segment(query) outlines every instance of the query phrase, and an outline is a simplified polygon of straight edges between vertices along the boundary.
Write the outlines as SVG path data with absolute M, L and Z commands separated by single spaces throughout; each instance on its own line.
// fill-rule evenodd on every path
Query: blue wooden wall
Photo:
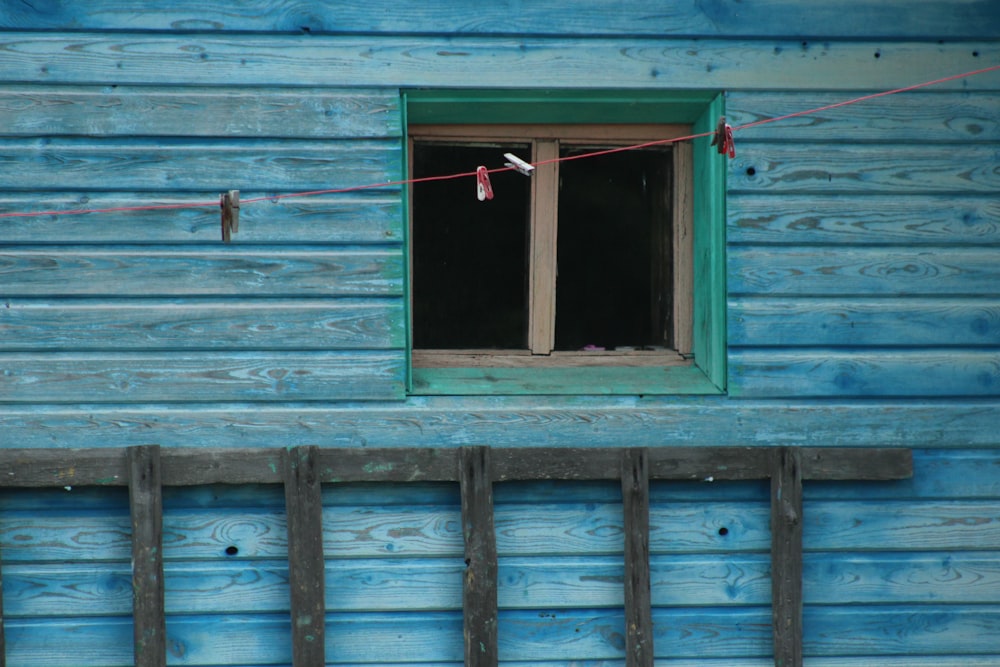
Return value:
M 395 181 L 404 175 L 402 89 L 420 87 L 687 89 L 726 91 L 727 117 L 735 126 L 1000 63 L 1000 5 L 991 0 L 954 3 L 859 0 L 807 3 L 794 0 L 402 2 L 159 1 L 138 9 L 113 1 L 34 0 L 0 5 L 0 213 L 204 203 L 200 208 L 0 218 L 0 445 L 8 447 L 196 446 L 723 445 L 903 446 L 915 449 L 915 479 L 897 484 L 807 484 L 805 512 L 805 650 L 812 666 L 981 667 L 1000 660 L 1000 71 L 737 132 L 727 191 L 728 392 L 727 396 L 406 397 L 404 193 L 397 187 L 244 204 L 234 244 L 219 243 L 217 193 L 237 187 L 244 199 Z M 330 663 L 452 665 L 461 661 L 461 540 L 457 489 L 447 486 L 361 487 L 324 490 Z M 501 660 L 536 665 L 621 664 L 623 633 L 620 498 L 616 486 L 502 485 L 497 488 Z M 131 665 L 127 496 L 73 489 L 0 496 L 0 542 L 9 665 Z M 210 488 L 168 493 L 165 520 L 169 651 L 172 664 L 260 666 L 290 663 L 285 527 L 280 488 Z M 679 666 L 752 667 L 770 663 L 767 491 L 753 484 L 655 486 L 652 549 L 657 654 Z

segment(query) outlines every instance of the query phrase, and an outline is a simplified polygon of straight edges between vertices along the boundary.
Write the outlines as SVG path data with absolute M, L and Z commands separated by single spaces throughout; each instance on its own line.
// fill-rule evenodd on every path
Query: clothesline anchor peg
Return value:
M 230 190 L 220 195 L 221 223 L 222 241 L 228 244 L 231 240 L 231 235 L 239 231 L 239 211 L 240 207 L 239 198 L 239 190 Z

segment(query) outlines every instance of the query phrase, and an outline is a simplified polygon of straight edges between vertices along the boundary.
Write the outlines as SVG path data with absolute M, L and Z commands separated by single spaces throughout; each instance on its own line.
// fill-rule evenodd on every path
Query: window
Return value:
M 418 183 L 410 191 L 410 292 L 412 387 L 416 393 L 697 393 L 718 392 L 724 384 L 708 376 L 698 350 L 705 351 L 706 300 L 694 288 L 699 246 L 696 150 L 689 142 L 615 150 L 693 133 L 691 118 L 673 124 L 638 122 L 617 112 L 606 113 L 608 122 L 561 122 L 574 107 L 594 113 L 593 103 L 582 106 L 549 98 L 543 103 L 516 100 L 517 94 L 505 94 L 503 121 L 514 115 L 520 123 L 491 122 L 489 108 L 467 96 L 462 102 L 441 104 L 448 96 L 408 95 L 408 159 L 411 178 L 473 172 L 477 166 L 498 167 L 508 151 L 539 165 L 530 178 L 513 171 L 491 174 L 495 199 L 477 202 L 471 177 Z M 460 114 L 463 102 L 482 123 L 456 122 L 448 115 Z

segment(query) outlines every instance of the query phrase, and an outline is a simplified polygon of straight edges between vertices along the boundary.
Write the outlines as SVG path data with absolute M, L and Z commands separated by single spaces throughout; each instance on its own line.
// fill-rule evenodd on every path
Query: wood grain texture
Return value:
M 803 573 L 804 597 L 806 605 L 909 604 L 989 604 L 1000 594 L 1000 567 L 990 551 L 944 551 L 936 552 L 805 552 Z M 326 608 L 332 612 L 391 612 L 460 610 L 463 562 L 456 557 L 448 559 L 328 559 L 326 563 Z M 128 615 L 132 608 L 129 564 L 76 561 L 69 563 L 9 563 L 4 573 L 6 614 L 12 618 L 109 616 Z M 165 562 L 166 614 L 287 613 L 289 596 L 287 565 L 278 560 L 226 559 L 205 561 Z M 623 606 L 623 566 L 620 556 L 588 557 L 522 557 L 501 558 L 498 573 L 498 600 L 500 609 L 526 609 L 619 608 Z M 771 592 L 770 559 L 765 553 L 731 554 L 660 555 L 651 558 L 651 592 L 653 605 L 660 607 L 769 605 Z
M 903 244 L 911 246 L 962 244 L 979 245 L 998 242 L 1000 238 L 1000 205 L 991 196 L 971 195 L 966 196 L 915 194 L 904 197 L 878 194 L 847 196 L 817 194 L 806 196 L 794 194 L 775 196 L 751 194 L 732 194 L 727 197 L 728 214 L 727 241 L 731 243 L 795 245 L 809 244 L 850 245 Z
M 824 295 L 903 296 L 929 295 L 994 296 L 1000 270 L 994 251 L 987 247 L 971 248 L 866 248 L 828 247 L 786 248 L 778 247 L 756 248 L 737 247 L 728 249 L 730 294 L 750 294 L 814 296 Z
M 873 656 L 893 667 L 952 665 L 963 667 L 989 665 L 975 656 L 994 656 L 992 641 L 1000 613 L 995 606 L 987 606 L 977 619 L 953 613 L 946 607 L 928 606 L 908 614 L 895 608 L 807 610 L 807 625 L 826 624 L 827 631 L 807 638 L 807 645 L 825 667 L 860 667 Z M 327 654 L 328 661 L 365 662 L 373 658 L 373 646 L 380 648 L 373 664 L 387 665 L 415 658 L 430 664 L 461 663 L 461 618 L 454 614 L 421 614 L 407 616 L 377 615 L 331 618 L 330 632 L 344 641 L 343 650 Z M 193 616 L 173 619 L 177 655 L 204 664 L 214 660 L 231 664 L 288 664 L 287 628 L 278 617 L 234 615 L 230 618 Z M 662 622 L 657 637 L 665 646 L 673 641 L 683 665 L 760 665 L 769 658 L 766 611 L 754 608 L 714 619 L 699 611 L 676 612 L 673 623 Z M 575 659 L 620 660 L 621 614 L 585 618 L 576 614 L 540 621 L 536 613 L 501 618 L 509 642 L 504 648 L 511 660 L 567 661 Z M 119 644 L 129 633 L 127 619 L 103 619 L 62 629 L 53 624 L 10 623 L 11 663 L 39 667 L 68 660 L 78 667 L 127 666 L 131 656 Z M 969 660 L 936 656 L 930 663 L 920 653 L 935 644 Z M 858 637 L 858 641 L 844 641 L 843 637 Z M 655 620 L 666 621 L 671 617 L 665 614 Z M 901 627 L 915 628 L 903 634 Z M 388 635 L 397 641 L 382 641 Z
M 7 84 L 0 86 L 0 131 L 4 136 L 78 136 L 129 137 L 133 136 L 192 137 L 312 138 L 316 139 L 400 137 L 402 133 L 398 95 L 391 91 L 352 89 L 318 89 L 289 92 L 274 89 L 218 88 L 193 88 L 147 89 L 113 85 L 108 86 L 52 87 Z
M 778 448 L 773 451 L 771 478 L 770 521 L 771 530 L 772 634 L 775 667 L 801 667 L 803 660 L 803 525 L 804 521 L 802 491 L 803 468 L 801 452 L 796 448 Z
M 195 437 L 222 447 L 270 447 L 276 444 L 314 444 L 319 440 L 334 446 L 455 446 L 486 441 L 495 446 L 522 447 L 536 445 L 571 447 L 589 443 L 614 446 L 669 444 L 699 446 L 709 442 L 723 445 L 762 444 L 869 446 L 931 447 L 949 449 L 996 446 L 1000 441 L 995 425 L 1000 402 L 991 397 L 951 399 L 942 396 L 916 400 L 882 398 L 809 400 L 719 399 L 680 400 L 667 396 L 550 397 L 494 396 L 456 399 L 445 397 L 413 397 L 394 405 L 350 401 L 326 405 L 290 404 L 261 405 L 236 402 L 207 405 L 172 405 L 168 411 L 159 403 L 140 405 L 4 405 L 0 417 L 5 436 L 25 447 L 112 447 L 154 441 L 164 446 L 189 446 Z
M 402 349 L 405 345 L 403 302 L 401 298 L 324 300 L 320 299 L 244 300 L 211 298 L 203 300 L 181 299 L 10 299 L 0 310 L 0 350 L 8 351 L 193 350 L 275 350 Z
M 731 193 L 812 194 L 824 195 L 845 194 L 901 194 L 926 195 L 987 194 L 996 190 L 1000 177 L 995 168 L 998 152 L 993 146 L 974 143 L 943 145 L 926 144 L 918 146 L 894 145 L 889 152 L 883 145 L 847 144 L 798 144 L 741 142 L 739 154 L 730 167 L 728 185 Z
M 498 604 L 497 600 L 498 552 L 494 526 L 493 481 L 491 470 L 491 453 L 488 447 L 462 447 L 459 458 L 462 528 L 466 569 L 463 573 L 463 591 L 462 595 L 464 663 L 467 667 L 495 667 L 498 663 Z
M 167 642 L 164 605 L 165 585 L 163 569 L 163 510 L 161 490 L 160 448 L 154 444 L 127 448 L 125 457 L 128 468 L 131 528 L 132 578 L 132 611 L 135 667 L 165 667 Z
M 201 182 L 198 192 L 182 193 L 170 192 L 151 194 L 109 193 L 90 190 L 85 193 L 49 192 L 41 202 L 37 194 L 29 193 L 0 193 L 0 212 L 9 213 L 106 209 L 140 205 L 161 206 L 186 206 L 203 202 L 208 205 L 195 208 L 167 208 L 147 211 L 92 214 L 78 216 L 44 215 L 1 220 L 0 224 L 5 240 L 10 243 L 31 244 L 43 241 L 54 244 L 105 244 L 111 246 L 126 244 L 208 244 L 219 245 L 219 192 L 201 190 L 217 184 L 206 181 Z M 398 194 L 392 187 L 367 195 L 327 195 L 249 202 L 245 201 L 276 194 L 254 190 L 241 190 L 241 226 L 236 242 L 241 246 L 256 244 L 398 244 L 402 242 L 403 219 Z
M 922 72 L 921 81 L 977 69 L 997 60 L 999 46 L 989 41 L 935 44 L 901 40 L 890 45 L 880 41 L 814 41 L 784 38 L 769 40 L 765 49 L 755 40 L 634 38 L 623 48 L 619 38 L 595 37 L 585 39 L 382 35 L 375 44 L 368 36 L 236 35 L 184 34 L 180 40 L 174 35 L 131 33 L 51 33 L 15 32 L 4 34 L 0 44 L 0 67 L 11 81 L 35 81 L 45 84 L 105 84 L 110 80 L 122 85 L 273 85 L 365 87 L 448 87 L 480 81 L 482 71 L 491 71 L 491 87 L 565 87 L 585 76 L 586 87 L 615 88 L 814 89 L 819 80 L 827 90 L 883 90 L 913 82 L 912 72 Z M 1000 77 L 996 72 L 940 85 L 939 90 L 994 90 Z
M 624 532 L 624 600 L 625 626 L 624 647 L 627 667 L 649 667 L 653 665 L 654 651 L 650 572 L 649 462 L 647 450 L 640 448 L 631 448 L 623 452 L 621 460 L 621 481 L 623 502 Z
M 804 533 L 805 551 L 882 552 L 888 547 L 904 551 L 989 551 L 1000 547 L 996 503 L 990 500 L 868 501 L 806 501 Z M 344 558 L 461 557 L 462 551 L 460 508 L 325 507 L 324 511 L 324 553 Z M 497 549 L 501 558 L 521 556 L 606 556 L 623 554 L 621 506 L 595 503 L 551 505 L 497 505 L 496 514 Z M 734 554 L 766 552 L 770 547 L 769 512 L 765 501 L 654 503 L 650 513 L 650 549 L 653 556 L 706 553 Z M 8 514 L 0 522 L 0 542 L 7 564 L 65 561 L 84 556 L 88 559 L 128 562 L 130 555 L 128 511 L 101 516 L 64 511 L 37 516 L 24 512 Z M 222 512 L 168 509 L 164 514 L 165 558 L 172 560 L 220 559 L 231 545 L 246 559 L 284 559 L 287 555 L 284 517 L 280 510 L 245 510 Z
M 83 138 L 0 139 L 0 148 L 5 156 L 2 189 L 8 192 L 25 191 L 37 193 L 94 190 L 107 192 L 138 191 L 146 193 L 224 191 L 230 189 L 286 193 L 376 185 L 400 179 L 400 142 L 397 138 L 382 140 L 346 140 L 339 142 L 252 139 L 241 142 L 226 139 L 152 138 L 105 139 Z
M 331 32 L 364 33 L 500 33 L 584 35 L 593 34 L 660 34 L 772 36 L 880 37 L 921 36 L 931 38 L 994 37 L 988 26 L 997 24 L 998 15 L 995 6 L 986 0 L 964 2 L 960 11 L 947 11 L 935 3 L 874 2 L 870 0 L 853 0 L 810 12 L 791 0 L 770 0 L 739 10 L 724 3 L 679 2 L 667 9 L 652 0 L 631 3 L 629 12 L 609 12 L 599 3 L 550 2 L 542 6 L 507 6 L 485 7 L 467 0 L 429 9 L 414 3 L 295 3 L 290 5 L 269 0 L 259 0 L 234 7 L 228 2 L 154 2 L 142 13 L 131 12 L 112 2 L 99 2 L 88 12 L 68 3 L 14 5 L 0 9 L 0 26 L 7 29 L 122 29 L 139 30 L 284 32 L 310 34 Z
M 0 391 L 0 400 L 8 402 L 119 402 L 252 400 L 259 401 L 370 399 L 391 400 L 403 398 L 403 352 L 352 351 L 348 352 L 223 353 L 187 352 L 183 354 L 130 352 L 112 353 L 50 353 L 43 356 L 29 353 L 12 353 L 1 357 L 5 375 Z
M 915 350 L 876 349 L 863 351 L 800 348 L 794 351 L 775 351 L 764 349 L 735 349 L 730 354 L 730 393 L 738 397 L 800 398 L 807 397 L 946 396 L 994 396 L 1000 383 L 1000 359 L 992 348 L 960 350 L 939 349 Z
M 886 298 L 816 297 L 792 298 L 748 296 L 729 299 L 728 344 L 735 346 L 799 347 L 804 346 L 856 346 L 885 347 L 990 346 L 1000 339 L 1000 302 L 990 297 L 976 298 Z
M 8 298 L 23 297 L 88 296 L 130 296 L 219 297 L 228 296 L 285 297 L 324 296 L 398 296 L 402 294 L 402 258 L 399 249 L 380 249 L 276 250 L 247 249 L 231 245 L 225 249 L 201 250 L 157 248 L 91 249 L 25 247 L 5 250 L 0 256 L 0 276 L 4 281 Z
M 939 94 L 930 89 L 874 99 L 851 105 L 787 119 L 773 125 L 767 124 L 736 130 L 736 140 L 813 141 L 879 142 L 888 144 L 968 141 L 975 142 L 990 142 L 1000 139 L 1000 126 L 993 112 L 1000 100 L 994 92 L 974 96 Z M 727 120 L 735 128 L 789 114 L 834 105 L 845 100 L 845 94 L 805 92 L 752 92 L 732 91 L 727 96 Z
M 287 524 L 292 655 L 294 667 L 316 667 L 325 663 L 326 638 L 325 625 L 325 580 L 322 532 L 322 502 L 317 445 L 287 449 L 283 461 Z

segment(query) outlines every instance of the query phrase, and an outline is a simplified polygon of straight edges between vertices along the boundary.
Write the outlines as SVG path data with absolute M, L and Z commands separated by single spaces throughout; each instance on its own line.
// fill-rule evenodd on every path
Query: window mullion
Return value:
M 529 307 L 529 320 L 528 345 L 533 354 L 550 354 L 554 346 L 557 267 L 557 235 L 558 161 L 537 166 L 532 182 L 532 192 L 530 246 Z M 559 155 L 559 145 L 557 140 L 536 140 L 534 144 L 534 162 L 541 163 L 557 159 Z

